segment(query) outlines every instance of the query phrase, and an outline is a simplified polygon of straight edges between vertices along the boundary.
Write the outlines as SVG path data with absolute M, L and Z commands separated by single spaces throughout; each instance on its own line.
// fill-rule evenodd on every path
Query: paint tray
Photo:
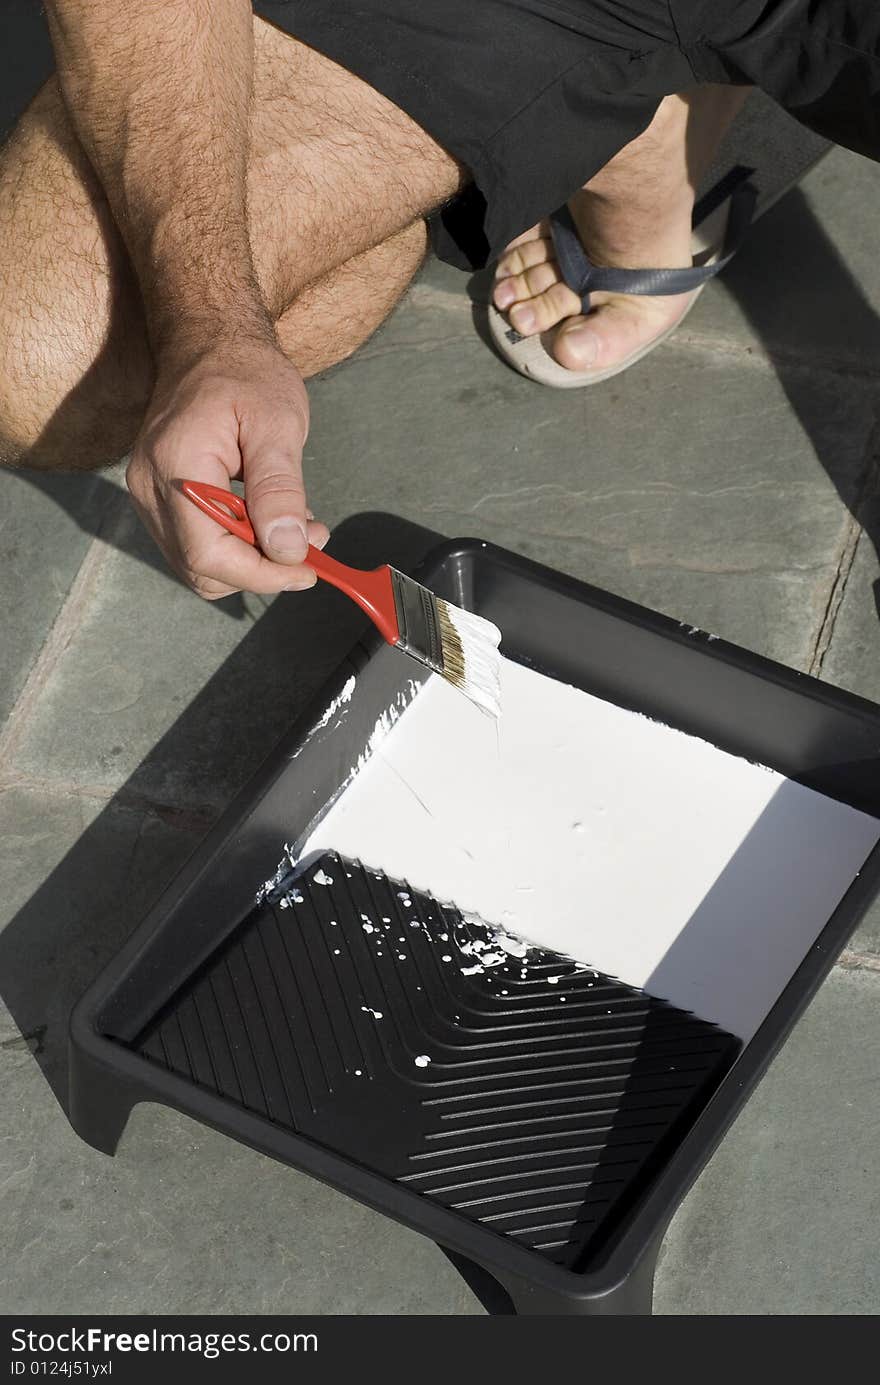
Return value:
M 815 940 L 794 961 L 759 1027 L 745 1043 L 705 1020 L 543 951 L 473 973 L 459 964 L 479 926 L 417 891 L 331 853 L 296 873 L 277 870 L 284 843 L 299 839 L 339 793 L 381 716 L 393 707 L 403 715 L 420 669 L 371 634 L 356 646 L 310 709 L 224 816 L 126 946 L 80 1002 L 70 1024 L 70 1111 L 75 1129 L 94 1146 L 112 1154 L 133 1105 L 146 1100 L 169 1104 L 348 1193 L 433 1238 L 462 1265 L 488 1271 L 522 1314 L 650 1312 L 653 1267 L 663 1232 L 676 1207 L 871 901 L 880 882 L 880 850 L 875 848 Z M 488 617 L 502 628 L 507 656 L 614 703 L 681 729 L 872 815 L 880 816 L 880 708 L 694 630 L 478 541 L 457 541 L 435 550 L 415 575 L 445 598 Z

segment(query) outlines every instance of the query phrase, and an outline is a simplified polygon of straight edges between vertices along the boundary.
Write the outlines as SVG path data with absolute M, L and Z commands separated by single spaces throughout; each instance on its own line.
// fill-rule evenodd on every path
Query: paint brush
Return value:
M 371 571 L 350 568 L 310 544 L 304 561 L 321 578 L 354 600 L 372 620 L 387 641 L 438 674 L 489 715 L 500 717 L 500 630 L 489 621 L 444 600 L 388 564 Z M 257 547 L 257 540 L 242 497 L 215 485 L 186 480 L 180 483 L 184 494 L 200 509 L 234 535 Z

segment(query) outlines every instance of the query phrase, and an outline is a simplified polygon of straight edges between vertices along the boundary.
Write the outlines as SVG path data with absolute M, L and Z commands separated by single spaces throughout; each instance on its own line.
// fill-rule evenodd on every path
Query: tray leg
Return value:
M 490 1315 L 513 1315 L 516 1311 L 510 1296 L 498 1280 L 484 1267 L 453 1251 L 438 1244 L 438 1247 L 462 1277 Z
M 634 1271 L 623 1281 L 605 1294 L 589 1297 L 577 1297 L 573 1294 L 558 1293 L 514 1276 L 503 1276 L 503 1285 L 509 1295 L 517 1315 L 557 1316 L 562 1315 L 603 1316 L 612 1315 L 651 1316 L 653 1311 L 653 1284 L 657 1260 L 662 1239 L 662 1234 L 646 1251 Z
M 70 1050 L 68 1113 L 73 1129 L 85 1141 L 104 1154 L 114 1155 L 133 1108 L 142 1099 L 141 1094 L 126 1082 L 81 1052 Z

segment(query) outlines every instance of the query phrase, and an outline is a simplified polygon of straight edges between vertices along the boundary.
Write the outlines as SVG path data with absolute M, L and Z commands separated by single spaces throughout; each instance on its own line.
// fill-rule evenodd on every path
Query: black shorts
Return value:
M 433 218 L 434 245 L 441 257 L 463 268 L 477 268 L 496 258 L 508 241 L 564 202 L 626 144 L 646 128 L 663 96 L 709 82 L 756 85 L 819 135 L 880 159 L 880 0 L 269 0 L 253 5 L 261 15 L 364 79 L 410 116 L 472 172 L 473 184 Z

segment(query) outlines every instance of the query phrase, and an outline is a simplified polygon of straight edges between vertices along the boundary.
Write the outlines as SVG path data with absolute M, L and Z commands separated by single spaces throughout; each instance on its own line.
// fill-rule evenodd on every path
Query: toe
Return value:
M 561 280 L 555 277 L 552 283 L 534 296 L 513 304 L 508 315 L 512 326 L 524 337 L 545 331 L 564 319 L 579 312 L 581 305 L 578 296 Z
M 495 275 L 496 281 L 510 276 L 519 275 L 536 265 L 544 264 L 554 258 L 553 242 L 547 237 L 540 236 L 510 247 L 501 257 L 496 267 Z
M 493 300 L 500 310 L 506 310 L 516 303 L 522 303 L 535 298 L 551 289 L 559 280 L 559 272 L 555 263 L 547 262 L 533 267 L 520 274 L 513 274 L 497 282 L 493 291 Z
M 599 352 L 601 331 L 597 329 L 598 309 L 587 317 L 580 315 L 572 317 L 561 326 L 555 337 L 552 350 L 557 361 L 567 369 L 574 371 L 586 370 L 596 366 Z
M 555 337 L 553 353 L 557 361 L 569 370 L 606 369 L 621 364 L 671 326 L 682 309 L 680 304 L 662 311 L 659 299 L 651 303 L 621 297 L 609 300 L 596 307 L 588 316 L 572 317 L 561 326 Z

